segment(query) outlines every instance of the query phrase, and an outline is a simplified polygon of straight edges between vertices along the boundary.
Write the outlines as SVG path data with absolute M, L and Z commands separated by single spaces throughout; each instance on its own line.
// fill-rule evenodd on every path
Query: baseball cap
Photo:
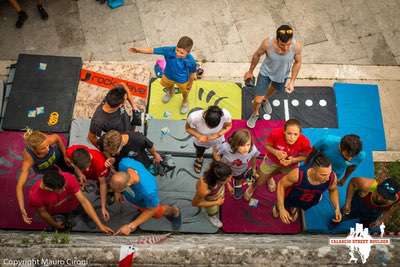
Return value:
M 395 199 L 396 201 L 396 196 L 400 190 L 400 186 L 398 182 L 393 178 L 388 178 L 379 184 L 377 188 L 377 192 L 383 197 L 386 199 L 394 201 Z

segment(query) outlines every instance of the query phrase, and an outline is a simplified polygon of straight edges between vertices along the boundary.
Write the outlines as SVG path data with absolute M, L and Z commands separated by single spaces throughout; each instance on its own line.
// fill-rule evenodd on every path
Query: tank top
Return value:
M 208 201 L 213 201 L 218 199 L 224 196 L 224 185 L 222 184 L 217 184 L 212 188 L 211 188 L 209 193 L 206 195 L 205 199 Z
M 33 170 L 37 173 L 42 173 L 46 170 L 48 170 L 54 166 L 54 165 L 60 157 L 60 153 L 56 145 L 51 145 L 53 146 L 49 146 L 49 150 L 47 155 L 45 157 L 41 158 L 37 157 L 36 155 L 30 148 L 26 147 L 26 151 L 29 153 L 33 160 Z
M 372 200 L 372 193 L 374 192 L 370 192 L 362 198 L 361 191 L 357 190 L 354 194 L 352 199 L 351 206 L 351 211 L 350 216 L 353 218 L 358 218 L 363 223 L 370 223 L 377 220 L 381 216 L 383 212 L 388 210 L 394 205 L 400 201 L 400 196 L 394 203 L 381 206 L 375 204 Z
M 296 204 L 296 207 L 301 208 L 305 210 L 315 205 L 319 202 L 322 195 L 330 186 L 334 180 L 335 176 L 333 170 L 331 173 L 327 182 L 316 185 L 310 184 L 307 173 L 309 168 L 308 166 L 302 166 L 299 170 L 299 181 L 291 187 L 289 189 L 286 194 L 286 200 Z
M 379 212 L 387 211 L 388 210 L 395 204 L 399 202 L 399 198 L 394 202 L 393 203 L 382 206 L 375 204 L 372 199 L 372 192 L 369 192 L 366 196 L 362 197 L 360 196 L 361 199 L 364 204 L 370 211 L 375 210 Z
M 283 54 L 278 54 L 275 50 L 272 43 L 274 38 L 270 36 L 268 43 L 268 47 L 267 51 L 266 56 L 260 68 L 260 74 L 266 77 L 269 77 L 271 81 L 277 82 L 282 84 L 289 75 L 294 60 L 295 54 L 296 41 L 293 37 L 291 45 L 287 53 Z

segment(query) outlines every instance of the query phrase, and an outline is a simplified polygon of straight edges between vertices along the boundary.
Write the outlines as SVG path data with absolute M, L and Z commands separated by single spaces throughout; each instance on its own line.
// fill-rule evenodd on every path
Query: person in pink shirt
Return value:
M 269 192 L 274 192 L 276 189 L 276 184 L 273 176 L 281 173 L 286 174 L 290 172 L 293 168 L 297 168 L 300 162 L 305 160 L 312 150 L 310 142 L 301 132 L 301 126 L 300 122 L 294 119 L 291 119 L 285 122 L 284 128 L 274 129 L 266 140 L 265 146 L 266 150 L 266 154 L 259 168 L 259 176 L 256 182 L 256 185 L 250 185 L 246 191 L 244 199 L 249 200 L 254 192 L 256 186 L 260 186 L 267 183 Z

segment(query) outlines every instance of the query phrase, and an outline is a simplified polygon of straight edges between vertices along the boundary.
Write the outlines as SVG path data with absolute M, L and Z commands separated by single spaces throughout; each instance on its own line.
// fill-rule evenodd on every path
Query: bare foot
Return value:
M 254 185 L 249 185 L 244 194 L 244 198 L 246 201 L 250 201 L 250 198 L 251 200 L 253 194 L 254 194 L 255 189 Z
M 276 189 L 276 184 L 275 180 L 271 177 L 268 181 L 267 183 L 268 189 L 270 192 L 274 192 Z

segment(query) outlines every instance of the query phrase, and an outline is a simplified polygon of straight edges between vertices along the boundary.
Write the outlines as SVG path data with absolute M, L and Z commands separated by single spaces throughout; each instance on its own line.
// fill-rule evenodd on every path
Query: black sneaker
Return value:
M 107 192 L 106 198 L 106 202 L 107 206 L 110 206 L 114 204 L 115 203 L 115 199 L 114 196 L 115 196 L 113 192 Z
M 179 210 L 179 215 L 176 217 L 172 215 L 166 216 L 167 219 L 171 222 L 172 228 L 175 231 L 179 230 L 182 224 L 182 217 L 181 210 Z
M 233 194 L 234 199 L 238 200 L 242 198 L 243 196 L 243 191 L 241 183 L 240 185 L 234 185 L 234 196 Z
M 47 20 L 48 18 L 48 14 L 45 9 L 44 9 L 42 5 L 37 5 L 38 11 L 42 20 Z
M 71 232 L 73 227 L 75 226 L 74 222 L 72 220 L 69 215 L 70 214 L 56 214 L 58 215 L 54 215 L 53 217 L 56 222 L 61 222 L 64 224 L 64 228 L 62 229 L 57 229 L 53 227 L 52 228 L 53 231 L 64 232 Z
M 26 20 L 27 20 L 28 16 L 26 13 L 27 12 L 21 11 L 19 12 L 18 13 L 18 19 L 16 23 L 16 28 L 21 28 Z

